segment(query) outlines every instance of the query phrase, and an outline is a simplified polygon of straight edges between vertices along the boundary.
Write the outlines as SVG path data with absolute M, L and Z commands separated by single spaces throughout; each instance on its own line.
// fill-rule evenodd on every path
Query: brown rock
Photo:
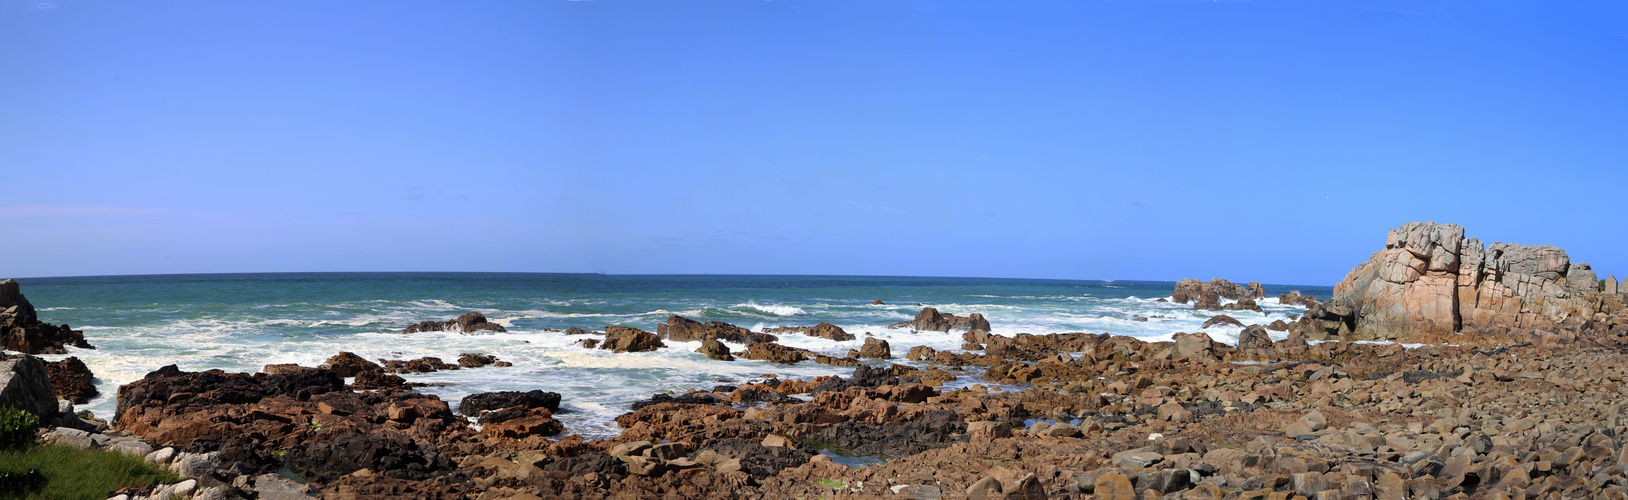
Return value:
M 743 355 L 748 359 L 769 361 L 782 364 L 791 364 L 808 359 L 811 354 L 803 350 L 770 342 L 755 342 L 747 345 L 747 352 Z
M 877 359 L 892 359 L 890 347 L 887 341 L 872 337 L 868 337 L 861 348 L 855 353 L 850 353 L 850 357 Z
M 760 334 L 728 323 L 715 321 L 707 323 L 703 323 L 676 315 L 671 315 L 666 323 L 658 325 L 656 334 L 659 338 L 674 341 L 693 341 L 718 340 L 739 343 L 746 343 L 762 341 L 774 341 L 778 339 L 774 336 L 766 333 Z
M 72 346 L 87 349 L 94 348 L 84 340 L 82 331 L 73 330 L 67 325 L 52 325 L 39 321 L 34 307 L 20 291 L 20 285 L 12 279 L 0 280 L 0 348 L 31 354 L 67 354 L 65 347 Z
M 704 340 L 701 347 L 695 351 L 701 353 L 714 360 L 733 361 L 735 358 L 728 347 L 722 343 L 716 340 Z
M 381 365 L 367 360 L 351 352 L 342 352 L 328 359 L 323 366 L 334 371 L 343 377 L 353 377 L 362 372 L 383 369 Z
M 83 404 L 100 394 L 93 383 L 93 374 L 83 362 L 76 357 L 69 357 L 59 361 L 45 363 L 51 384 L 56 393 L 57 397 L 67 400 L 75 404 Z
M 925 307 L 912 321 L 893 324 L 888 328 L 910 328 L 920 331 L 935 331 L 944 332 L 982 330 L 987 332 L 991 330 L 989 322 L 980 313 L 973 313 L 966 317 L 958 317 L 951 314 L 938 312 L 937 308 Z
M 442 321 L 427 321 L 418 323 L 405 328 L 401 333 L 406 334 L 422 332 L 449 331 L 454 331 L 467 334 L 483 331 L 494 332 L 507 332 L 503 326 L 489 322 L 483 314 L 475 312 L 470 312 L 462 315 L 452 320 Z
M 387 373 L 382 369 L 365 371 L 356 374 L 351 386 L 354 390 L 379 390 L 400 391 L 410 389 L 409 385 L 406 380 L 399 376 Z
M 927 346 L 914 346 L 907 352 L 907 359 L 914 361 L 920 361 L 931 360 L 936 353 L 936 350 Z
M 621 353 L 626 352 L 646 352 L 666 347 L 655 334 L 634 328 L 629 327 L 612 325 L 606 327 L 606 336 L 603 344 L 599 348 Z
M 1246 349 L 1271 349 L 1273 346 L 1273 342 L 1266 330 L 1258 325 L 1250 325 L 1240 332 L 1238 338 L 1237 348 L 1241 350 Z
M 1224 314 L 1219 314 L 1206 321 L 1200 328 L 1208 328 L 1219 325 L 1228 326 L 1245 327 L 1243 323 L 1232 317 Z
M 491 365 L 497 362 L 497 358 L 494 356 L 476 353 L 462 353 L 459 357 L 458 362 L 459 366 L 466 368 L 476 368 Z

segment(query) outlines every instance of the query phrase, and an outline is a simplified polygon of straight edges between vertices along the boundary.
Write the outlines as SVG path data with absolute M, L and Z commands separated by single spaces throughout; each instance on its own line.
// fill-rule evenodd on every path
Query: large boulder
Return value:
M 444 321 L 424 321 L 405 328 L 401 333 L 406 334 L 421 332 L 455 331 L 460 333 L 469 334 L 479 332 L 506 332 L 505 327 L 495 323 L 489 322 L 483 314 L 476 312 L 470 312 L 462 315 L 455 319 Z
M 327 360 L 323 367 L 331 369 L 343 377 L 353 377 L 362 372 L 368 371 L 383 370 L 382 366 L 350 352 L 340 352 Z
M 986 318 L 980 313 L 973 313 L 966 317 L 960 317 L 947 313 L 940 313 L 936 308 L 926 307 L 916 315 L 912 321 L 897 323 L 889 326 L 889 328 L 910 328 L 917 331 L 962 332 L 976 330 L 991 331 L 990 325 Z
M 39 417 L 42 422 L 57 415 L 59 408 L 56 395 L 51 382 L 45 362 L 38 357 L 23 355 L 0 360 L 0 408 L 14 408 L 29 412 Z
M 813 353 L 800 349 L 769 342 L 755 342 L 747 345 L 747 351 L 742 355 L 748 359 L 768 361 L 783 364 L 793 364 L 814 357 Z
M 528 392 L 510 391 L 503 391 L 472 394 L 463 398 L 460 402 L 458 413 L 470 416 L 479 416 L 482 412 L 514 407 L 532 408 L 536 407 L 545 408 L 556 413 L 560 410 L 561 394 L 539 390 L 533 390 Z
M 666 323 L 657 325 L 657 336 L 664 340 L 679 341 L 694 341 L 717 340 L 738 343 L 746 343 L 763 341 L 772 342 L 778 340 L 775 336 L 764 333 L 757 333 L 728 323 L 716 321 L 703 323 L 676 315 L 671 315 Z
M 604 343 L 598 348 L 620 352 L 640 352 L 651 351 L 665 347 L 656 334 L 630 327 L 612 325 L 606 327 L 606 337 Z
M 67 325 L 53 325 L 39 321 L 34 307 L 20 291 L 20 286 L 14 279 L 0 280 L 0 348 L 30 354 L 67 354 L 66 345 L 87 349 L 94 348 L 84 340 L 82 331 L 72 329 Z
M 851 350 L 850 357 L 860 358 L 883 359 L 892 359 L 890 346 L 887 341 L 871 337 L 867 337 L 862 347 L 856 351 Z
M 1353 270 L 1335 287 L 1333 299 L 1310 309 L 1295 326 L 1295 331 L 1314 339 L 1337 337 L 1349 340 L 1388 339 L 1429 339 L 1460 332 L 1492 335 L 1541 330 L 1579 329 L 1586 326 L 1596 313 L 1612 314 L 1618 302 L 1603 300 L 1595 274 L 1587 264 L 1572 263 L 1564 250 L 1550 245 L 1533 246 L 1504 243 L 1485 245 L 1475 238 L 1466 238 L 1463 227 L 1453 224 L 1411 222 L 1389 231 L 1385 247 Z
M 1271 349 L 1273 346 L 1273 342 L 1266 328 L 1259 325 L 1250 325 L 1239 333 L 1236 348 L 1241 350 L 1258 349 Z

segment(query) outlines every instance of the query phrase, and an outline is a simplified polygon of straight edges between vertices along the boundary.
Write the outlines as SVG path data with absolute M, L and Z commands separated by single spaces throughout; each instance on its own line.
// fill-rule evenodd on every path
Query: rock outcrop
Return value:
M 980 313 L 973 313 L 966 317 L 960 317 L 947 313 L 940 313 L 936 308 L 926 307 L 911 321 L 892 324 L 887 328 L 909 328 L 919 331 L 962 332 L 975 330 L 990 331 L 990 325 L 986 318 Z
M 717 340 L 737 343 L 772 342 L 777 340 L 776 336 L 751 331 L 728 323 L 716 321 L 704 323 L 672 314 L 666 323 L 658 325 L 656 334 L 660 339 L 675 341 L 694 341 Z
M 94 385 L 94 376 L 90 369 L 77 357 L 69 357 L 59 361 L 46 363 L 52 386 L 58 397 L 80 405 L 85 403 L 100 394 Z
M 361 372 L 377 370 L 383 370 L 382 366 L 350 352 L 341 352 L 329 358 L 322 367 L 330 369 L 344 377 L 355 377 Z
M 707 356 L 711 359 L 723 361 L 733 361 L 735 358 L 729 348 L 721 342 L 716 340 L 705 340 L 702 344 L 696 351 Z
M 1389 231 L 1385 247 L 1353 270 L 1335 287 L 1333 299 L 1307 312 L 1294 328 L 1313 340 L 1336 337 L 1347 340 L 1436 338 L 1461 332 L 1497 336 L 1519 331 L 1585 330 L 1603 327 L 1623 310 L 1621 296 L 1601 293 L 1597 278 L 1587 263 L 1573 263 L 1563 249 L 1549 245 L 1533 246 L 1503 243 L 1484 245 L 1476 238 L 1466 238 L 1463 226 L 1413 222 Z
M 0 348 L 30 354 L 66 354 L 66 346 L 88 349 L 94 348 L 84 339 L 82 331 L 72 329 L 67 325 L 52 325 L 39 321 L 34 307 L 20 291 L 20 286 L 14 279 L 0 280 Z
M 1247 299 L 1259 299 L 1265 297 L 1264 289 L 1259 282 L 1249 282 L 1247 287 L 1235 283 L 1221 278 L 1214 278 L 1208 284 L 1192 278 L 1185 278 L 1177 282 L 1170 300 L 1175 303 L 1186 304 L 1192 301 L 1205 302 L 1204 297 L 1206 293 L 1213 293 L 1217 297 L 1236 301 Z
M 858 350 L 850 350 L 849 357 L 854 358 L 887 359 L 891 359 L 892 357 L 890 346 L 887 341 L 871 337 L 867 337 L 862 347 Z
M 665 347 L 656 334 L 630 327 L 612 325 L 606 327 L 606 334 L 605 341 L 597 348 L 619 352 L 640 352 L 651 351 Z
M 25 355 L 0 359 L 0 408 L 16 408 L 33 414 L 43 421 L 57 415 L 58 411 L 57 397 L 52 385 L 45 362 L 39 358 Z
M 766 328 L 764 332 L 771 333 L 798 333 L 810 336 L 829 339 L 830 340 L 839 341 L 854 340 L 856 337 L 837 326 L 826 322 L 820 322 L 819 324 L 811 327 L 796 326 L 794 327 L 776 327 Z
M 468 334 L 479 332 L 507 332 L 504 326 L 495 323 L 489 322 L 483 314 L 477 312 L 465 313 L 454 320 L 440 321 L 424 321 L 405 328 L 401 333 L 406 334 L 421 332 L 429 332 L 452 331 Z

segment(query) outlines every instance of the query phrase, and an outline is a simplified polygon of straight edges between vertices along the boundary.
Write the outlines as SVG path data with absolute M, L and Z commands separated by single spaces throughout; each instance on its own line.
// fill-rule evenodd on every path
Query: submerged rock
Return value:
M 470 312 L 462 315 L 452 320 L 442 321 L 424 321 L 405 328 L 401 333 L 406 334 L 421 332 L 454 331 L 461 333 L 468 334 L 484 331 L 489 332 L 507 332 L 505 328 L 498 324 L 489 322 L 483 314 L 476 312 Z

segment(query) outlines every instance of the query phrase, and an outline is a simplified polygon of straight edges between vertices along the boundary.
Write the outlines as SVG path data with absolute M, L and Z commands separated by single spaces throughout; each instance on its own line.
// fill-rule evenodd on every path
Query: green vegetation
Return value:
M 842 489 L 847 487 L 847 483 L 828 478 L 823 478 L 816 482 L 819 485 L 825 487 L 836 489 Z
M 37 417 L 31 413 L 16 408 L 0 408 L 0 450 L 6 450 L 22 448 L 33 443 L 36 430 L 39 422 Z
M 180 482 L 181 478 L 140 458 L 109 450 L 82 450 L 56 445 L 41 445 L 18 450 L 0 451 L 0 464 L 5 464 L 1 474 L 8 472 L 25 475 L 31 472 L 38 474 L 42 479 L 14 490 L 0 490 L 0 498 L 103 499 L 111 492 L 123 486 L 140 484 L 149 485 Z
M 0 409 L 0 498 L 45 499 L 105 499 L 110 492 L 124 486 L 179 482 L 180 478 L 153 465 L 140 458 L 109 450 L 83 450 L 57 445 L 36 446 L 34 440 L 39 418 L 18 409 Z

